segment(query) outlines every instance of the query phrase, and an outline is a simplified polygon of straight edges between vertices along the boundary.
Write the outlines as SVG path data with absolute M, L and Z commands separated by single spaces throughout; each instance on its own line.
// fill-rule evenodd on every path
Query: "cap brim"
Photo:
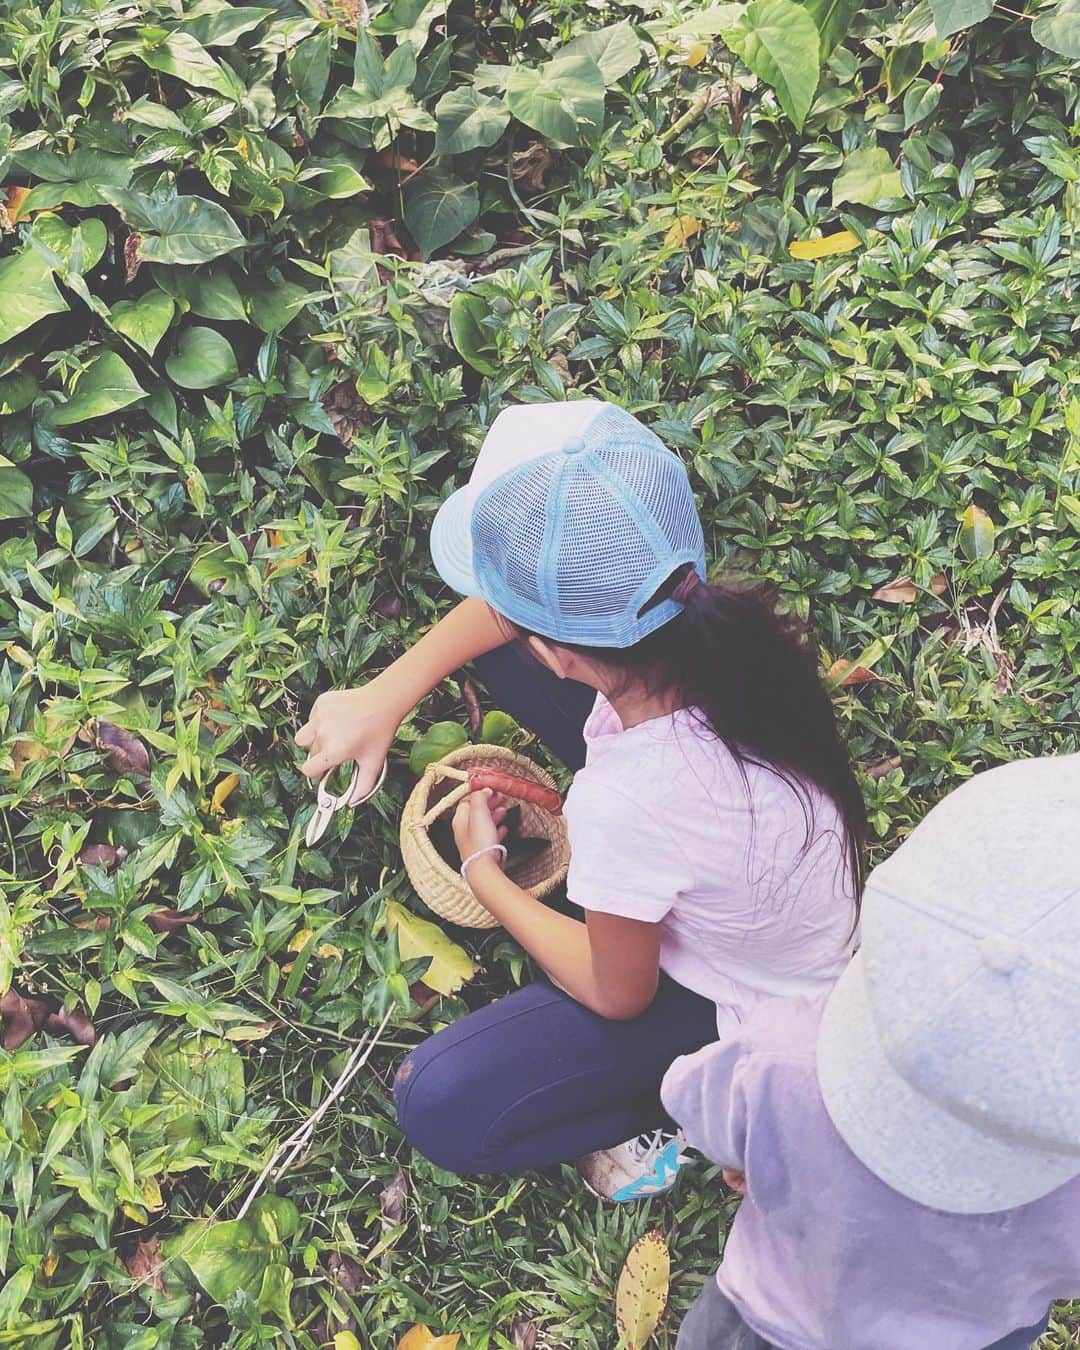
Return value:
M 1015 1208 L 1039 1199 L 1080 1174 L 1080 1159 L 990 1137 L 917 1092 L 896 1072 L 881 1043 L 867 990 L 862 958 L 855 956 L 829 996 L 821 1023 L 817 1052 L 818 1081 L 827 1112 L 846 1145 L 869 1170 L 892 1189 L 923 1206 L 960 1214 L 994 1213 Z
M 462 488 L 449 497 L 440 508 L 433 521 L 429 543 L 433 562 L 439 574 L 447 585 L 465 597 L 479 594 L 473 567 L 471 532 L 471 499 L 467 488 Z

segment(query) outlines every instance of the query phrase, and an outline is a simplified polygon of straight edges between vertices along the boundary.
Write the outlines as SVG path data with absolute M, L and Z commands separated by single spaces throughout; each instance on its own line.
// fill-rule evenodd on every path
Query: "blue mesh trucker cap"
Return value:
M 478 596 L 519 626 L 557 641 L 588 646 L 620 648 L 631 646 L 679 614 L 684 606 L 669 597 L 642 615 L 641 610 L 678 567 L 692 563 L 700 576 L 705 576 L 704 538 L 691 487 L 682 461 L 630 413 L 601 400 L 511 406 L 500 413 L 486 435 L 468 484 L 445 501 L 433 523 L 430 552 L 443 581 L 463 595 Z

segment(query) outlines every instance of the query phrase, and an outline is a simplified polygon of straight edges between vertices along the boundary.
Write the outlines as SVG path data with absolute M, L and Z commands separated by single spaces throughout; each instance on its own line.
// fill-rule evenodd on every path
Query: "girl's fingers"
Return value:
M 310 779 L 320 778 L 334 766 L 332 758 L 328 752 L 319 752 L 309 756 L 300 767 L 300 772 Z
M 297 745 L 302 748 L 307 748 L 313 743 L 316 737 L 316 732 L 313 723 L 308 720 L 299 730 L 296 735 L 295 740 Z

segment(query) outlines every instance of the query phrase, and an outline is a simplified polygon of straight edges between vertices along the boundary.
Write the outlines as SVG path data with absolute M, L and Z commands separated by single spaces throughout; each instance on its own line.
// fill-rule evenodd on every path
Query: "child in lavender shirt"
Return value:
M 692 1144 L 721 1165 L 744 1196 L 716 1276 L 685 1318 L 677 1350 L 1023 1350 L 1042 1333 L 1052 1299 L 1080 1295 L 1080 933 L 1080 754 L 1008 765 L 979 775 L 942 802 L 867 883 L 861 950 L 826 1000 L 778 999 L 756 1006 L 735 1035 L 675 1062 L 663 1082 L 663 1101 Z

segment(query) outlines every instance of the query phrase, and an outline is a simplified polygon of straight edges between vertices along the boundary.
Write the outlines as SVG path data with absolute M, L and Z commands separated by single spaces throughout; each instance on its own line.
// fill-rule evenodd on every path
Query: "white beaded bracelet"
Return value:
M 463 879 L 468 883 L 468 879 L 466 874 L 468 866 L 478 858 L 486 854 L 498 851 L 501 855 L 501 861 L 505 862 L 507 855 L 507 849 L 505 845 L 496 843 L 475 851 L 463 860 L 460 869 L 460 873 Z

